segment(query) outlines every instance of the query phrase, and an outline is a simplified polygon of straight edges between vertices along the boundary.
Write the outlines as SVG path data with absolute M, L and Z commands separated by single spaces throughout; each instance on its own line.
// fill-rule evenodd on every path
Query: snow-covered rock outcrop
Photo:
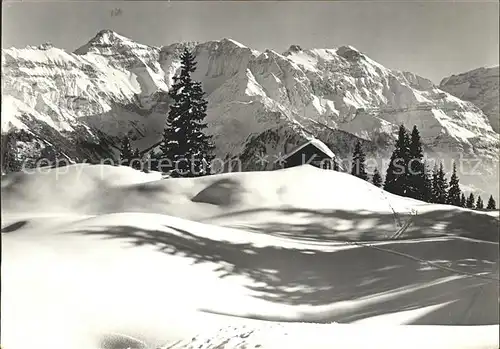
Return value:
M 485 68 L 484 67 L 460 74 L 451 76 L 443 79 L 440 84 L 440 88 L 463 100 L 472 102 L 480 108 L 488 117 L 493 128 L 496 132 L 500 132 L 499 85 L 500 79 L 499 70 L 499 66 Z
M 63 140 L 71 138 L 108 153 L 115 151 L 119 137 L 129 133 L 135 147 L 146 149 L 159 142 L 169 103 L 167 92 L 180 65 L 179 56 L 184 46 L 194 50 L 198 64 L 193 78 L 201 81 L 207 94 L 209 130 L 215 137 L 218 155 L 223 158 L 241 158 L 246 169 L 260 169 L 255 156 L 263 152 L 271 156 L 285 152 L 305 138 L 316 137 L 332 148 L 337 155 L 344 158 L 350 153 L 354 139 L 362 139 L 371 155 L 387 159 L 398 125 L 402 123 L 409 128 L 418 125 L 428 153 L 445 161 L 460 157 L 482 159 L 481 174 L 499 172 L 494 164 L 499 146 L 498 134 L 494 131 L 488 118 L 478 106 L 460 99 L 440 89 L 429 80 L 408 72 L 395 71 L 382 66 L 351 46 L 329 49 L 305 49 L 293 44 L 284 54 L 269 50 L 258 52 L 230 39 L 200 43 L 178 43 L 163 47 L 153 47 L 142 45 L 109 30 L 104 30 L 72 54 L 50 46 L 2 50 L 3 100 L 2 134 L 23 129 L 37 137 L 41 148 L 57 143 L 64 156 L 78 160 L 87 157 Z M 469 176 L 475 188 L 486 188 L 480 176 Z

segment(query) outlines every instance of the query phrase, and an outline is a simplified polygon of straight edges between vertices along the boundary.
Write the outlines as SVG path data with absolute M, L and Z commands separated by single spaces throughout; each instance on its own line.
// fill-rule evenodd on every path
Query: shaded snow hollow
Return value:
M 442 205 L 431 205 L 390 194 L 350 175 L 306 166 L 269 172 L 223 174 L 194 179 L 161 179 L 158 173 L 144 174 L 130 168 L 79 164 L 35 174 L 14 173 L 2 177 L 2 347 L 16 349 L 33 347 L 57 349 L 138 348 L 330 348 L 498 348 L 498 216 Z

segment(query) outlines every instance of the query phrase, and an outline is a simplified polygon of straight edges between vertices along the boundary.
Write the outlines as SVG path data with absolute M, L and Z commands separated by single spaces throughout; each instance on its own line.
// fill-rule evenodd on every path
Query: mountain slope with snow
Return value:
M 317 137 L 342 158 L 348 156 L 355 140 L 362 139 L 370 156 L 387 159 L 399 124 L 419 127 L 428 155 L 445 161 L 446 169 L 451 168 L 449 160 L 461 157 L 481 160 L 481 166 L 471 175 L 465 175 L 474 166 L 466 164 L 462 181 L 482 191 L 497 192 L 495 184 L 498 171 L 496 164 L 499 140 L 486 115 L 476 106 L 442 91 L 428 80 L 411 73 L 389 70 L 349 45 L 334 49 L 302 49 L 295 44 L 282 54 L 269 49 L 261 53 L 229 39 L 199 43 L 178 43 L 163 47 L 151 47 L 137 43 L 109 30 L 104 30 L 72 54 L 49 46 L 2 50 L 2 66 L 4 99 L 2 133 L 15 133 L 14 129 L 25 129 L 39 138 L 47 146 L 53 143 L 54 133 L 60 138 L 74 137 L 101 150 L 94 158 L 102 157 L 102 153 L 115 153 L 121 136 L 129 133 L 135 146 L 145 150 L 160 141 L 169 101 L 167 93 L 180 64 L 179 59 L 182 48 L 187 47 L 194 51 L 198 63 L 194 78 L 202 82 L 207 95 L 209 131 L 214 135 L 219 158 L 241 158 L 245 169 L 259 170 L 274 167 L 273 162 L 263 165 L 257 163 L 257 155 L 263 152 L 272 157 L 286 152 L 306 138 Z M 78 151 L 64 145 L 62 151 L 66 156 L 80 160 L 87 156 L 77 156 Z
M 500 83 L 499 66 L 484 68 L 475 69 L 471 71 L 456 75 L 444 78 L 440 84 L 440 88 L 463 100 L 472 102 L 480 108 L 488 117 L 493 128 L 496 132 L 500 132 L 500 117 L 499 100 L 500 96 L 499 87 Z
M 103 139 L 108 140 L 110 144 L 104 146 L 105 150 L 113 152 L 113 145 L 120 143 L 116 136 L 122 136 L 130 130 L 142 135 L 150 133 L 164 123 L 163 116 L 157 121 L 150 108 L 161 105 L 161 88 L 167 89 L 162 78 L 158 77 L 159 66 L 156 62 L 160 50 L 140 45 L 132 49 L 128 40 L 110 31 L 102 31 L 86 45 L 72 54 L 48 45 L 44 45 L 22 49 L 2 49 L 2 135 L 11 130 L 23 130 L 46 146 L 53 146 L 55 135 L 61 138 L 74 138 L 78 141 L 87 141 L 95 146 L 102 146 Z M 77 143 L 70 146 L 53 148 L 77 160 L 86 159 L 90 155 L 105 157 L 102 153 L 86 155 L 85 148 Z M 109 54 L 110 50 L 116 54 Z

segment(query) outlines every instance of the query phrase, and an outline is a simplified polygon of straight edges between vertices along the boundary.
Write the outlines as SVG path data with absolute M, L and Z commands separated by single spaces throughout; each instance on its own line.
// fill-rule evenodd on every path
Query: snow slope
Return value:
M 55 148 L 70 158 L 80 160 L 92 154 L 79 154 L 77 149 L 59 139 L 73 137 L 112 152 L 121 137 L 128 132 L 135 146 L 146 149 L 159 142 L 169 102 L 167 92 L 180 65 L 179 58 L 181 50 L 186 47 L 194 50 L 198 64 L 194 78 L 202 82 L 207 93 L 209 130 L 215 137 L 218 158 L 240 158 L 245 169 L 258 170 L 274 167 L 272 162 L 262 166 L 257 163 L 257 155 L 264 151 L 271 157 L 299 144 L 313 136 L 324 142 L 341 158 L 348 157 L 355 140 L 362 139 L 366 144 L 369 155 L 379 160 L 388 158 L 398 126 L 402 123 L 409 128 L 418 125 L 429 156 L 444 161 L 451 170 L 450 159 L 480 160 L 480 165 L 471 175 L 470 164 L 463 172 L 461 182 L 489 193 L 497 193 L 499 139 L 486 115 L 476 106 L 451 95 L 435 86 L 428 80 L 412 73 L 396 71 L 387 68 L 350 46 L 327 49 L 303 49 L 295 44 L 282 54 L 272 50 L 259 52 L 230 39 L 195 43 L 177 43 L 161 47 L 150 47 L 133 41 L 109 30 L 103 30 L 82 47 L 71 53 L 46 45 L 21 49 L 11 48 L 2 50 L 3 95 L 8 98 L 2 132 L 14 133 L 16 129 L 29 129 L 45 147 Z M 39 157 L 36 151 L 31 157 Z
M 126 167 L 73 165 L 32 174 L 14 173 L 2 176 L 2 346 L 8 348 L 117 348 L 130 347 L 201 348 L 258 348 L 324 348 L 336 345 L 352 348 L 402 348 L 498 348 L 498 217 L 448 206 L 431 205 L 389 194 L 350 175 L 306 166 L 279 171 L 225 174 L 193 179 L 159 179 L 160 173 L 145 174 Z M 435 326 L 395 326 L 414 324 Z
M 496 132 L 500 132 L 499 86 L 500 78 L 498 65 L 493 67 L 484 67 L 476 69 L 463 73 L 444 78 L 440 84 L 440 88 L 463 100 L 472 102 L 480 108 L 487 115 L 492 126 Z

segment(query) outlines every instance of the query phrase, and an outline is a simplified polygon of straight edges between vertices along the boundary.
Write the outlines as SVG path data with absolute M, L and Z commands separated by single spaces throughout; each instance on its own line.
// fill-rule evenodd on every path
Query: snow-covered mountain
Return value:
M 207 94 L 210 131 L 215 137 L 218 156 L 225 158 L 240 157 L 246 169 L 262 169 L 255 161 L 255 155 L 265 152 L 271 156 L 285 152 L 305 138 L 317 137 L 331 147 L 341 158 L 349 155 L 355 139 L 362 139 L 371 155 L 386 159 L 399 124 L 419 127 L 428 155 L 449 160 L 460 156 L 482 160 L 481 172 L 497 176 L 496 160 L 500 141 L 487 116 L 478 106 L 447 93 L 428 80 L 412 73 L 395 71 L 387 68 L 350 46 L 328 49 L 305 49 L 293 44 L 284 54 L 269 50 L 259 52 L 230 39 L 200 43 L 178 43 L 163 47 L 152 47 L 140 44 L 109 30 L 103 30 L 82 47 L 71 54 L 48 44 L 37 47 L 2 49 L 2 134 L 11 136 L 24 130 L 19 156 L 35 158 L 42 156 L 67 157 L 72 159 L 101 158 L 115 152 L 120 137 L 128 133 L 134 141 L 133 146 L 146 149 L 159 142 L 169 102 L 168 90 L 179 67 L 180 51 L 187 46 L 194 50 L 198 63 L 194 78 L 201 81 Z M 479 189 L 497 192 L 483 176 L 469 176 L 463 180 Z
M 499 95 L 500 97 L 499 86 L 500 78 L 498 65 L 493 67 L 484 67 L 460 74 L 444 78 L 440 84 L 440 89 L 446 91 L 463 100 L 472 102 L 478 106 L 488 117 L 493 128 L 496 132 L 500 132 L 500 122 Z

